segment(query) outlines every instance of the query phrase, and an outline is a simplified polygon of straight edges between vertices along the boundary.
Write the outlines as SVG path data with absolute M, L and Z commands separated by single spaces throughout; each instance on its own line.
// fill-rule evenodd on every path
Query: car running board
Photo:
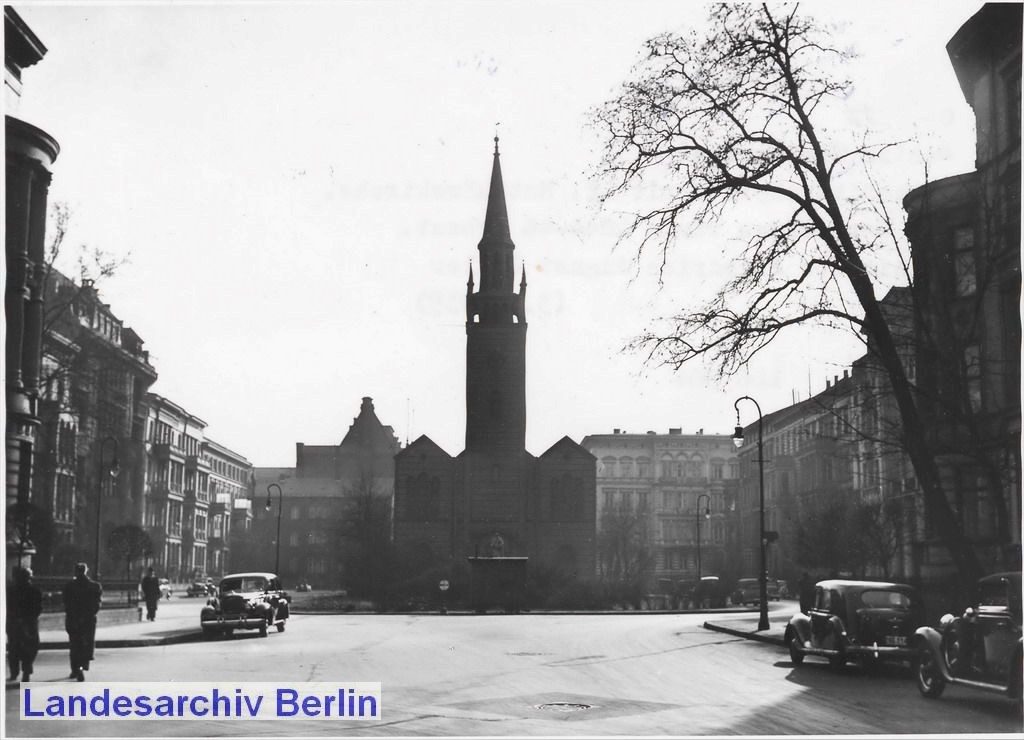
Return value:
M 950 684 L 967 686 L 973 688 L 1001 694 L 1006 694 L 1008 689 L 1004 686 L 998 684 L 956 677 L 952 677 L 948 680 Z

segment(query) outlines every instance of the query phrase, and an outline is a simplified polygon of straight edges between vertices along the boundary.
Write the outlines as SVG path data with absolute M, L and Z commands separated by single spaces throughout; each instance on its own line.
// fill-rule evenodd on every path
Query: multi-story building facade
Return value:
M 234 531 L 245 532 L 248 528 L 252 473 L 252 464 L 241 455 L 206 437 L 207 423 L 172 401 L 151 392 L 145 398 L 145 435 L 138 458 L 144 467 L 143 509 L 141 520 L 152 542 L 151 564 L 172 580 L 182 581 L 207 576 L 220 576 L 229 568 L 230 542 Z
M 269 506 L 258 505 L 254 509 L 254 529 L 264 546 L 246 551 L 252 567 L 271 568 L 278 553 L 269 553 L 267 544 L 277 540 L 276 527 L 280 515 L 280 573 L 287 583 L 306 581 L 318 586 L 336 586 L 366 592 L 373 559 L 380 560 L 390 536 L 390 515 L 394 491 L 394 457 L 401 447 L 392 427 L 381 423 L 375 412 L 371 397 L 363 397 L 359 411 L 341 442 L 336 445 L 318 445 L 296 444 L 296 466 L 292 468 L 255 468 L 255 488 L 257 500 L 266 493 Z
M 682 433 L 681 428 L 672 428 L 666 433 L 629 434 L 616 428 L 611 434 L 587 435 L 580 444 L 597 458 L 596 499 L 598 545 L 597 574 L 610 578 L 631 577 L 622 568 L 641 566 L 644 589 L 651 592 L 661 585 L 715 574 L 730 581 L 739 575 L 736 559 L 738 460 L 731 436 Z
M 143 432 L 145 394 L 157 377 L 140 337 L 120 320 L 102 300 L 91 281 L 74 282 L 51 268 L 48 274 L 40 382 L 39 417 L 41 421 L 33 496 L 40 515 L 45 511 L 46 528 L 36 565 L 40 572 L 67 573 L 74 562 L 85 559 L 102 573 L 108 563 L 104 545 L 114 527 L 141 521 L 144 467 L 136 449 Z M 116 460 L 117 476 L 110 474 Z
M 976 170 L 927 184 L 913 190 L 904 199 L 915 277 L 915 329 L 920 407 L 931 445 L 938 455 L 943 486 L 957 522 L 974 549 L 983 569 L 1020 568 L 1021 474 L 1020 441 L 1020 182 L 1022 5 L 1013 3 L 985 4 L 951 39 L 946 48 L 965 98 L 976 117 Z M 923 577 L 942 580 L 952 572 L 952 562 L 926 517 L 918 548 Z
M 52 168 L 59 151 L 58 143 L 46 132 L 16 117 L 22 92 L 22 72 L 43 58 L 48 50 L 13 8 L 5 5 L 5 110 L 6 207 L 5 238 L 6 270 L 5 301 L 5 395 L 6 549 L 8 565 L 29 564 L 36 549 L 31 531 L 34 463 L 40 419 L 38 415 L 39 377 L 44 316 L 45 271 L 46 264 L 45 243 L 47 200 Z
M 200 543 L 194 543 L 193 563 L 205 562 L 206 575 L 216 577 L 237 569 L 232 562 L 231 549 L 232 542 L 251 531 L 253 514 L 254 468 L 248 459 L 214 440 L 207 438 L 204 445 L 200 465 L 204 460 L 209 469 L 206 520 L 207 537 L 204 549 L 200 547 Z M 198 532 L 201 523 L 197 518 L 195 526 Z

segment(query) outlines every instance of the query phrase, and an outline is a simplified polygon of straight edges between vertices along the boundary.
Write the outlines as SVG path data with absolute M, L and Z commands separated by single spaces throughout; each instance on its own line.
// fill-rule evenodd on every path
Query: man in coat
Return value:
M 33 573 L 29 568 L 15 567 L 12 574 L 13 581 L 8 587 L 6 614 L 6 630 L 8 641 L 8 661 L 11 681 L 17 680 L 20 669 L 24 683 L 30 681 L 34 663 L 39 646 L 38 620 L 42 610 L 42 591 L 31 582 Z
M 71 677 L 84 682 L 84 671 L 88 670 L 93 654 L 97 616 L 102 601 L 102 586 L 88 577 L 88 566 L 84 563 L 78 563 L 75 567 L 75 577 L 64 587 L 65 627 L 69 637 L 70 651 Z
M 154 622 L 158 605 L 161 595 L 159 580 L 155 575 L 153 567 L 148 567 L 146 576 L 141 580 L 141 588 L 147 609 L 147 619 Z

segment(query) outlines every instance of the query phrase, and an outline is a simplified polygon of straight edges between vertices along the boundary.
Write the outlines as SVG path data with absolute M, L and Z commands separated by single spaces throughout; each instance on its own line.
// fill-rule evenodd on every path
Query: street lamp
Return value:
M 754 404 L 758 413 L 758 452 L 759 478 L 759 525 L 760 547 L 759 598 L 760 613 L 757 631 L 768 630 L 770 626 L 767 611 L 767 583 L 765 519 L 764 480 L 763 425 L 763 419 L 760 407 L 756 400 L 748 396 L 743 396 L 735 401 L 734 406 L 736 413 L 736 425 L 733 440 L 738 450 L 744 443 L 743 428 L 740 423 L 739 405 L 740 401 L 747 400 Z
M 272 504 L 272 496 L 271 489 L 276 488 L 278 492 L 277 539 L 276 537 L 275 575 L 280 576 L 279 566 L 280 558 L 280 538 L 281 518 L 283 506 L 283 496 L 281 486 L 275 483 L 272 483 L 267 486 L 267 499 L 265 507 L 266 511 L 270 511 Z
M 94 565 L 95 579 L 100 580 L 101 520 L 103 489 L 105 476 L 109 475 L 112 480 L 116 479 L 120 471 L 118 459 L 118 441 L 112 436 L 107 436 L 100 442 L 99 459 L 99 467 L 96 524 L 96 535 Z M 111 443 L 113 447 L 113 457 L 108 469 L 104 469 L 103 460 L 107 443 Z
M 700 505 L 701 499 L 706 499 L 704 514 L 704 518 L 710 519 L 710 495 L 705 493 L 698 496 L 696 501 L 697 507 L 697 518 L 696 522 L 697 562 L 697 569 L 698 581 L 700 581 L 702 576 L 701 561 L 701 536 L 700 532 L 701 524 L 701 514 Z

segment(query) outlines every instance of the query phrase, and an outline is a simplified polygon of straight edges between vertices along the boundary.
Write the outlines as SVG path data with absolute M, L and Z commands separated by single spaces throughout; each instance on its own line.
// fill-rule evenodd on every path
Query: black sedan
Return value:
M 808 654 L 826 658 L 832 667 L 839 668 L 852 658 L 868 664 L 883 660 L 909 661 L 914 658 L 913 637 L 916 629 L 924 623 L 923 604 L 917 591 L 911 586 L 897 583 L 841 580 L 826 580 L 816 584 L 814 605 L 807 614 L 799 613 L 791 619 L 785 633 L 785 639 L 793 665 L 800 665 Z

